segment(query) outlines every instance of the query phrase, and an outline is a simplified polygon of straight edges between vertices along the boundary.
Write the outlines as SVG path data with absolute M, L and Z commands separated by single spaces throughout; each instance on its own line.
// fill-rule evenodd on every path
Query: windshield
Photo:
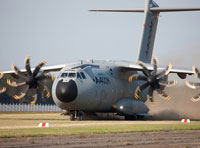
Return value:
M 76 77 L 76 73 L 69 73 L 68 76 L 70 78 L 72 78 Z

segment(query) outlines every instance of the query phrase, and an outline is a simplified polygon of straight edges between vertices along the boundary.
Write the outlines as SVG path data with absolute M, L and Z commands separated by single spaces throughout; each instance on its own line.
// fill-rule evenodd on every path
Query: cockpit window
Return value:
M 61 76 L 62 78 L 66 78 L 68 75 L 68 73 L 62 73 Z
M 77 79 L 82 79 L 81 75 L 79 74 L 81 73 L 77 73 Z
M 76 73 L 69 73 L 68 76 L 70 78 L 72 78 L 76 77 Z
M 86 79 L 86 77 L 84 73 L 82 72 L 80 72 L 81 75 L 83 79 Z
M 77 79 L 86 79 L 86 77 L 84 73 L 82 72 L 78 73 L 80 72 L 77 73 L 73 72 L 65 73 L 67 72 L 63 73 L 62 73 L 60 77 L 63 78 L 68 78 L 66 77 L 70 78 L 74 78 L 77 77 Z

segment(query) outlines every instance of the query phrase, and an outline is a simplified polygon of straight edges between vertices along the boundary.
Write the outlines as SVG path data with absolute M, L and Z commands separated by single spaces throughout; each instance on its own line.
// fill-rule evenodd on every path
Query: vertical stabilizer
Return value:
M 144 20 L 142 32 L 140 41 L 139 48 L 138 61 L 141 61 L 145 63 L 150 63 L 152 57 L 154 44 L 156 33 L 158 21 L 159 13 L 162 12 L 174 12 L 193 11 L 200 11 L 200 9 L 199 7 L 195 8 L 159 8 L 159 6 L 152 0 L 145 0 L 145 8 L 143 9 L 135 9 L 127 10 L 129 9 L 123 10 L 115 10 L 117 9 L 109 10 L 91 10 L 89 11 L 108 12 L 118 12 L 137 13 L 144 12 Z
M 152 0 L 146 0 L 144 14 L 144 20 L 142 32 L 139 46 L 139 50 L 138 61 L 142 61 L 146 63 L 150 63 L 151 61 L 154 44 L 156 33 L 158 21 L 159 11 L 157 11 L 151 12 L 150 8 L 158 7 L 158 5 Z

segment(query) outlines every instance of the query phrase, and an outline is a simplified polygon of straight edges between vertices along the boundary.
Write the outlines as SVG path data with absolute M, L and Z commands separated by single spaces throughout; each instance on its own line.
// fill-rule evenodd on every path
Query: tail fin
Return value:
M 158 5 L 154 2 L 151 0 L 146 0 L 144 12 L 145 14 L 144 18 L 144 22 L 142 32 L 140 41 L 139 50 L 138 60 L 146 63 L 150 63 L 151 61 L 154 44 L 156 33 L 158 21 L 158 17 L 160 12 L 159 11 L 151 12 L 150 8 L 158 7 Z
M 139 51 L 138 60 L 146 63 L 150 63 L 152 58 L 153 49 L 155 40 L 156 33 L 158 21 L 158 17 L 160 12 L 169 12 L 192 11 L 200 11 L 200 8 L 159 8 L 159 6 L 152 0 L 145 0 L 145 9 L 141 9 L 123 10 L 89 10 L 91 11 L 110 12 L 144 12 L 144 22 L 141 37 L 139 47 Z

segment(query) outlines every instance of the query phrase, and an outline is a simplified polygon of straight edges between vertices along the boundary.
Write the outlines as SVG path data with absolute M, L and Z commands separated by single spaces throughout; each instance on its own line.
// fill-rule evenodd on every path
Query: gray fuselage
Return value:
M 137 72 L 131 71 L 133 72 L 127 71 L 121 71 L 120 68 L 116 66 L 115 62 L 111 61 L 92 61 L 84 62 L 78 61 L 78 62 L 67 64 L 66 67 L 61 70 L 53 83 L 52 92 L 54 102 L 63 110 L 79 110 L 91 112 L 113 112 L 113 105 L 117 103 L 119 100 L 124 98 L 129 99 L 134 99 L 134 89 L 138 86 L 138 82 L 127 82 L 130 75 Z M 141 101 L 146 101 L 146 92 L 143 96 Z

